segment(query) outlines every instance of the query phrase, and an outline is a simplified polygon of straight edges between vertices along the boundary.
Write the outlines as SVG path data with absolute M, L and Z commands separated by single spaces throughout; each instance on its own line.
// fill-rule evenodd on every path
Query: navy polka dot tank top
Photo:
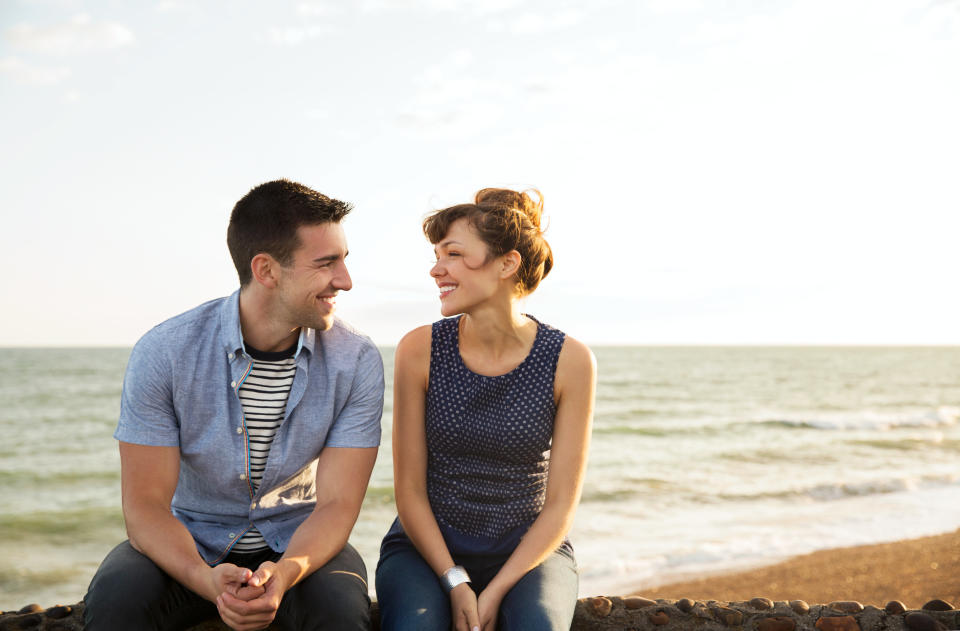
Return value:
M 485 376 L 474 373 L 464 364 L 459 351 L 459 316 L 433 323 L 425 424 L 428 451 L 427 492 L 436 519 L 451 547 L 465 553 L 485 551 L 469 548 L 491 548 L 485 542 L 514 547 L 539 514 L 544 504 L 549 458 L 556 407 L 554 401 L 554 376 L 564 337 L 562 332 L 537 321 L 537 331 L 531 351 L 521 364 L 507 374 L 496 376 Z

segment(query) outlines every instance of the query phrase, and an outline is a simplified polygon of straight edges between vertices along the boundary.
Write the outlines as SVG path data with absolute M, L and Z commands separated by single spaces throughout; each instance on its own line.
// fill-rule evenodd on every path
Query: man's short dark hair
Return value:
M 327 223 L 339 223 L 352 208 L 350 204 L 328 197 L 299 183 L 282 179 L 262 184 L 252 189 L 236 203 L 231 214 L 227 235 L 228 247 L 238 273 L 241 286 L 245 286 L 252 280 L 251 261 L 257 254 L 267 253 L 285 267 L 292 262 L 293 252 L 301 245 L 296 231 L 300 226 Z

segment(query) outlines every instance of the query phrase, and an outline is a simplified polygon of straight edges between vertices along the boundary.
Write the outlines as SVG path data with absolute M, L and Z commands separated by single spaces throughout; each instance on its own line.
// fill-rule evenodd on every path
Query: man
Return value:
M 232 296 L 209 302 L 156 326 L 136 344 L 127 366 L 116 438 L 120 441 L 123 510 L 129 539 L 108 554 L 85 595 L 87 630 L 181 629 L 218 615 L 230 627 L 241 631 L 265 628 L 274 622 L 282 629 L 368 629 L 369 603 L 365 564 L 347 541 L 359 512 L 379 446 L 383 393 L 383 363 L 373 342 L 334 317 L 336 294 L 353 286 L 345 262 L 348 248 L 340 222 L 351 207 L 292 181 L 280 180 L 254 187 L 233 209 L 226 239 L 242 285 Z

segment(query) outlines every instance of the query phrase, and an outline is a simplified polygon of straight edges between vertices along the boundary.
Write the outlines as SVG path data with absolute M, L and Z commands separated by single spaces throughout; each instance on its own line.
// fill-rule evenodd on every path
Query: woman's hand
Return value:
M 478 601 L 476 595 L 467 583 L 461 583 L 452 589 L 450 593 L 452 619 L 455 631 L 480 631 L 480 626 L 478 610 Z
M 493 591 L 489 587 L 481 592 L 477 600 L 478 604 L 478 614 L 481 627 L 481 631 L 495 631 L 499 609 L 502 599 L 502 595 Z

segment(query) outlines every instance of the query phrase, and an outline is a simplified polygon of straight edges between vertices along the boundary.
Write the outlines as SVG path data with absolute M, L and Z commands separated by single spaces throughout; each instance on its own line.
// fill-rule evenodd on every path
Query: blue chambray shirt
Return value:
M 295 357 L 296 371 L 283 420 L 271 447 L 259 489 L 255 493 L 249 481 L 249 453 L 244 415 L 237 391 L 253 365 L 243 346 L 239 320 L 239 290 L 229 297 L 210 301 L 158 325 L 143 336 L 134 347 L 128 363 L 123 386 L 120 417 L 114 438 L 132 444 L 180 447 L 179 481 L 172 501 L 172 511 L 194 537 L 201 556 L 211 565 L 219 563 L 245 531 L 255 525 L 273 551 L 284 552 L 295 529 L 314 509 L 316 496 L 315 477 L 318 456 L 324 447 L 366 448 L 379 446 L 384 387 L 382 359 L 373 341 L 338 319 L 328 331 L 302 329 Z

